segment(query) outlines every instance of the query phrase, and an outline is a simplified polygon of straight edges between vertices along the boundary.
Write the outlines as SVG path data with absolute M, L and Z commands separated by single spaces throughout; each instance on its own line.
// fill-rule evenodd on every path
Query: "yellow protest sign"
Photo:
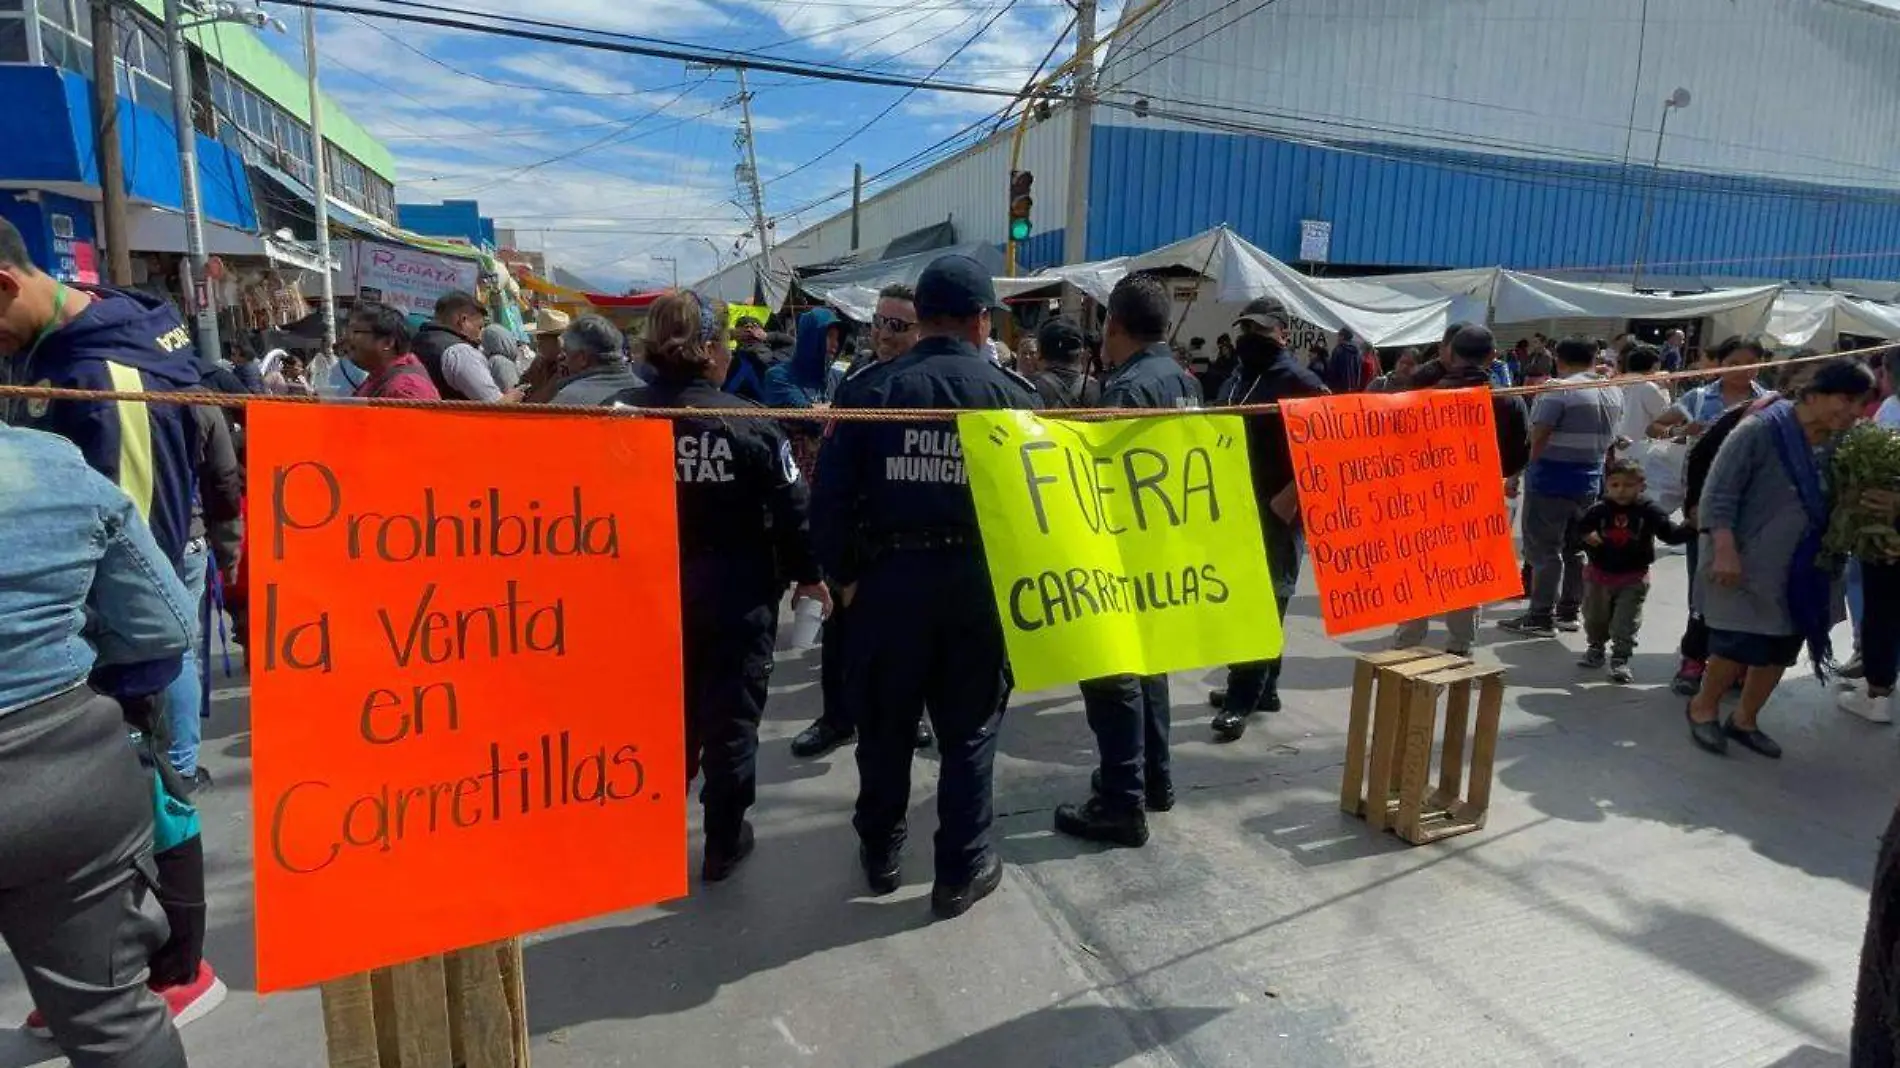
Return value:
M 1027 412 L 970 412 L 959 416 L 959 431 L 993 586 L 1018 687 L 1028 690 L 1116 674 L 1154 674 L 1279 656 L 1282 637 L 1252 484 L 1243 421 L 1237 416 L 1198 415 L 1088 423 L 1048 420 Z

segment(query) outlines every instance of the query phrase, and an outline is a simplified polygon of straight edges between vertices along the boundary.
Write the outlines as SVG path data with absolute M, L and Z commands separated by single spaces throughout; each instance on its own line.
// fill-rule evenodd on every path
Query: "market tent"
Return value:
M 1831 291 L 1784 291 L 1774 304 L 1766 331 L 1776 344 L 1784 348 L 1825 347 L 1833 345 L 1841 334 L 1900 341 L 1900 307 L 1862 299 L 1849 294 Z
M 1783 289 L 1778 284 L 1683 295 L 1666 295 L 1636 292 L 1612 286 L 1568 282 L 1506 270 L 1500 272 L 1493 296 L 1492 323 L 1515 323 L 1570 318 L 1677 320 L 1711 318 L 1716 336 L 1759 333 L 1767 329 L 1773 304 Z
M 1376 347 L 1434 344 L 1440 341 L 1453 316 L 1454 298 L 1439 291 L 1441 284 L 1414 283 L 1421 290 L 1409 293 L 1383 284 L 1379 278 L 1359 278 L 1344 286 L 1337 280 L 1314 280 L 1222 228 L 1219 232 L 1221 246 L 1213 276 L 1219 279 L 1219 300 L 1237 304 L 1266 295 L 1281 301 L 1293 315 L 1333 334 L 1345 326 Z M 1481 287 L 1483 279 L 1475 275 L 1457 284 Z
M 860 322 L 868 322 L 874 314 L 879 290 L 894 283 L 915 286 L 924 269 L 937 258 L 949 255 L 965 255 L 975 259 L 993 275 L 1001 273 L 1002 254 L 992 245 L 973 243 L 935 249 L 861 265 L 798 281 L 800 288 L 829 304 L 847 317 Z

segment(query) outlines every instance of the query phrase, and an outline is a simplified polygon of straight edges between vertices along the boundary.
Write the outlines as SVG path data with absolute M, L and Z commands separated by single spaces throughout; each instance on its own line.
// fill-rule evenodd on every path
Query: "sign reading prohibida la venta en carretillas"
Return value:
M 990 572 L 1018 688 L 1029 689 L 1117 674 L 1153 674 L 1278 656 L 1282 640 L 1248 465 L 1245 430 L 1239 417 L 1188 415 L 1089 423 L 1047 420 L 1025 412 L 963 413 L 958 426 Z
M 332 406 L 262 406 L 249 425 L 256 912 L 259 990 L 300 986 L 685 894 L 687 888 L 679 593 L 672 433 L 664 421 L 522 418 Z
M 1302 523 L 1313 564 L 1326 632 L 1333 635 L 1413 620 L 1517 596 L 1522 589 L 1508 526 L 1491 396 L 1485 388 L 1387 394 L 1352 394 L 1281 402 L 1297 481 Z

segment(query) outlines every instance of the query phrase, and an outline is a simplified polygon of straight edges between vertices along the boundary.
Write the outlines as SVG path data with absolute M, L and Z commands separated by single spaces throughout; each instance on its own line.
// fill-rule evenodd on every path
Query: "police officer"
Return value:
M 991 848 L 992 780 L 998 728 L 1011 686 L 1000 623 L 989 580 L 959 439 L 953 423 L 839 420 L 819 458 L 814 523 L 821 558 L 853 614 L 852 660 L 863 694 L 856 754 L 861 783 L 854 819 L 865 876 L 874 894 L 892 893 L 900 884 L 913 738 L 920 716 L 928 710 L 941 756 L 932 910 L 946 918 L 960 915 L 1000 884 L 1002 863 Z M 905 356 L 845 383 L 836 400 L 839 408 L 1026 409 L 1036 407 L 1033 387 L 983 357 L 995 296 L 988 272 L 970 256 L 951 255 L 934 260 L 919 277 L 914 298 L 922 339 Z
M 829 610 L 830 602 L 809 538 L 807 489 L 792 458 L 790 444 L 774 420 L 703 418 L 674 420 L 682 598 L 688 782 L 702 768 L 705 845 L 701 879 L 712 883 L 727 879 L 754 847 L 754 832 L 744 815 L 755 800 L 757 735 L 772 666 L 779 603 L 788 580 L 797 582 L 797 596 L 815 598 Z M 730 361 L 724 304 L 685 290 L 664 295 L 649 308 L 644 353 L 657 378 L 649 385 L 621 391 L 611 401 L 642 407 L 753 408 L 757 405 L 720 389 Z
M 834 610 L 824 624 L 821 651 L 822 710 L 819 718 L 795 737 L 791 745 L 792 756 L 806 760 L 824 755 L 855 739 L 857 726 L 856 702 L 861 698 L 849 668 L 848 644 L 851 636 L 851 613 L 834 603 Z M 918 339 L 914 292 L 910 286 L 897 282 L 880 290 L 873 321 L 871 354 L 857 363 L 846 375 L 849 383 L 907 353 Z M 920 722 L 915 737 L 915 747 L 922 750 L 933 743 L 928 726 Z
M 1149 833 L 1144 807 L 1159 812 L 1174 807 L 1169 756 L 1170 705 L 1167 675 L 1122 675 L 1085 681 L 1080 685 L 1089 726 L 1096 737 L 1100 758 L 1092 795 L 1085 803 L 1059 805 L 1053 818 L 1056 830 L 1076 837 L 1134 847 L 1146 844 Z M 1109 371 L 1101 390 L 1101 406 L 1131 408 L 1199 408 L 1202 398 L 1197 380 L 1176 361 L 1166 340 L 1173 306 L 1166 288 L 1151 275 L 1136 274 L 1119 281 L 1109 297 L 1101 356 Z
M 1235 346 L 1239 367 L 1223 387 L 1222 405 L 1235 406 L 1261 404 L 1330 393 L 1322 381 L 1288 350 L 1290 316 L 1280 301 L 1264 296 L 1249 303 L 1236 323 L 1240 336 Z M 1274 511 L 1275 500 L 1292 491 L 1293 469 L 1282 417 L 1277 412 L 1247 416 L 1249 459 L 1278 610 L 1283 619 L 1297 582 L 1303 545 L 1297 522 Z M 1243 736 L 1249 716 L 1256 711 L 1277 711 L 1282 707 L 1277 687 L 1282 662 L 1278 659 L 1230 665 L 1226 689 L 1210 693 L 1210 701 L 1218 711 L 1212 722 L 1213 735 L 1218 742 L 1232 742 Z

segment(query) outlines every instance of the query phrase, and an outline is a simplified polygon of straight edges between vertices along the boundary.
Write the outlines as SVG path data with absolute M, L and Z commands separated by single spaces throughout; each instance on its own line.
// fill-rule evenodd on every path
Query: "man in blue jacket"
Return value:
M 17 229 L 0 218 L 0 382 L 138 394 L 195 389 L 201 382 L 191 336 L 169 304 L 147 295 L 101 288 L 81 290 L 51 277 L 34 266 Z M 149 528 L 159 549 L 183 577 L 187 558 L 204 559 L 191 551 L 190 525 L 195 497 L 192 418 L 186 406 L 130 400 L 6 400 L 0 403 L 0 420 L 61 435 L 77 446 L 89 465 L 122 489 Z M 149 745 L 156 771 L 165 781 L 168 807 L 181 814 L 179 842 L 163 844 L 154 857 L 159 873 L 158 897 L 171 927 L 171 938 L 151 959 L 151 984 L 166 1000 L 180 1024 L 198 1018 L 222 1001 L 226 989 L 202 958 L 206 918 L 202 840 L 195 830 L 196 816 L 184 799 L 190 791 L 167 763 L 164 745 Z M 149 741 L 164 732 L 163 715 L 135 724 Z M 120 696 L 126 683 L 95 680 L 110 696 Z M 167 664 L 161 687 L 178 676 L 179 663 Z M 37 1012 L 28 1021 L 29 1030 L 45 1030 Z

